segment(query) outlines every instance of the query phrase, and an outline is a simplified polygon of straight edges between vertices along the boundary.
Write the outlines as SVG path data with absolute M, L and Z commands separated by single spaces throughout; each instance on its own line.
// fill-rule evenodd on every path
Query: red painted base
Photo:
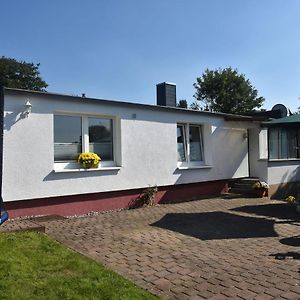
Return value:
M 138 197 L 142 193 L 144 189 L 136 189 L 132 190 L 127 190 L 108 192 L 67 196 L 46 198 L 5 202 L 5 207 L 9 214 L 10 218 L 14 218 L 24 216 L 51 215 L 55 215 L 68 216 L 85 214 L 94 211 L 104 211 L 127 208 L 130 202 Z M 197 183 L 166 186 L 159 187 L 158 192 L 155 198 L 155 203 L 173 203 L 187 201 L 204 197 L 220 195 L 219 194 L 228 190 L 227 181 L 223 180 L 218 181 L 214 181 Z

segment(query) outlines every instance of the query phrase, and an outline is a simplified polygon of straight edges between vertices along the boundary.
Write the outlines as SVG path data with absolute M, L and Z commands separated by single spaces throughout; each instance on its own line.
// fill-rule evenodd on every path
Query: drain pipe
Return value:
M 0 225 L 5 222 L 8 218 L 8 214 L 4 209 L 4 203 L 2 195 L 2 190 L 3 170 L 3 139 L 4 119 L 4 87 L 0 85 Z

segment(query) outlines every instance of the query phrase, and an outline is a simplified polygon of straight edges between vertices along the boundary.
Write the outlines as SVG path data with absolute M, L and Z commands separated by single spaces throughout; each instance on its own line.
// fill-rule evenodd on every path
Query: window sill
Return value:
M 120 166 L 116 166 L 116 163 L 112 161 L 104 161 L 106 162 L 101 162 L 101 163 L 98 168 L 95 168 L 85 169 L 79 164 L 75 162 L 58 162 L 54 163 L 54 167 L 53 170 L 55 173 L 72 172 L 86 172 L 105 171 L 117 171 L 121 169 L 121 167 Z
M 210 165 L 203 165 L 201 166 L 178 166 L 177 169 L 182 170 L 198 169 L 209 169 L 213 167 Z
M 290 162 L 296 161 L 300 161 L 300 158 L 293 158 L 287 159 L 288 158 L 284 159 L 270 159 L 267 161 L 272 162 L 287 162 L 292 161 Z
M 56 173 L 79 172 L 86 172 L 103 171 L 117 171 L 121 169 L 121 167 L 101 167 L 99 168 L 94 168 L 86 169 L 80 168 L 74 169 L 76 168 L 72 168 L 66 169 L 68 168 L 63 169 L 61 168 L 54 168 L 53 172 L 54 171 Z

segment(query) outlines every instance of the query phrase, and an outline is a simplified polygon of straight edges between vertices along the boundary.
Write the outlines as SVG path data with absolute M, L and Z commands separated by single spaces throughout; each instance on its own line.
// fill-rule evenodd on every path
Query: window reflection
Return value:
M 54 161 L 63 161 L 76 160 L 78 156 L 82 151 L 81 138 L 81 117 L 75 116 L 67 116 L 55 115 L 54 118 Z
M 113 161 L 113 125 L 111 119 L 89 118 L 88 119 L 89 147 L 89 151 L 97 153 L 101 158 L 102 160 L 106 160 Z

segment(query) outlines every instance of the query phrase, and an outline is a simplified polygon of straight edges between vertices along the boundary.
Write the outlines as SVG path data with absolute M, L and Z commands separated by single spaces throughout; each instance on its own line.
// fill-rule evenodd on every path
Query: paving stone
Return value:
M 210 298 L 208 299 L 213 300 L 227 300 L 228 298 L 228 297 L 222 294 L 216 294 Z
M 256 296 L 255 299 L 256 300 L 270 300 L 273 298 L 271 296 L 264 294 L 260 294 Z
M 155 286 L 156 286 L 161 290 L 169 290 L 170 288 L 171 283 L 170 282 L 169 280 L 162 278 L 159 279 L 153 282 Z
M 273 297 L 280 296 L 282 293 L 282 291 L 273 287 L 271 288 L 266 290 L 265 293 Z
M 0 226 L 0 232 L 11 232 L 26 231 L 30 231 L 45 232 L 45 226 L 33 221 L 29 220 L 13 220 L 15 221 L 8 220 Z
M 299 293 L 295 293 L 290 291 L 288 292 L 286 292 L 282 294 L 281 295 L 282 298 L 290 300 L 298 300 L 300 299 L 300 295 Z
M 287 208 L 285 216 L 284 205 L 279 201 L 273 201 L 266 199 L 248 199 L 244 198 L 230 199 L 215 198 L 176 204 L 162 205 L 134 210 L 107 213 L 84 217 L 64 219 L 54 218 L 42 218 L 35 220 L 18 220 L 5 222 L 0 228 L 1 232 L 19 229 L 25 230 L 42 226 L 49 235 L 73 249 L 100 262 L 133 281 L 138 285 L 166 299 L 251 299 L 261 300 L 276 299 L 300 299 L 300 261 L 292 258 L 291 254 L 300 252 L 298 248 L 281 243 L 283 239 L 299 236 L 299 220 Z M 275 259 L 279 254 L 286 259 Z M 229 225 L 234 222 L 234 229 Z

